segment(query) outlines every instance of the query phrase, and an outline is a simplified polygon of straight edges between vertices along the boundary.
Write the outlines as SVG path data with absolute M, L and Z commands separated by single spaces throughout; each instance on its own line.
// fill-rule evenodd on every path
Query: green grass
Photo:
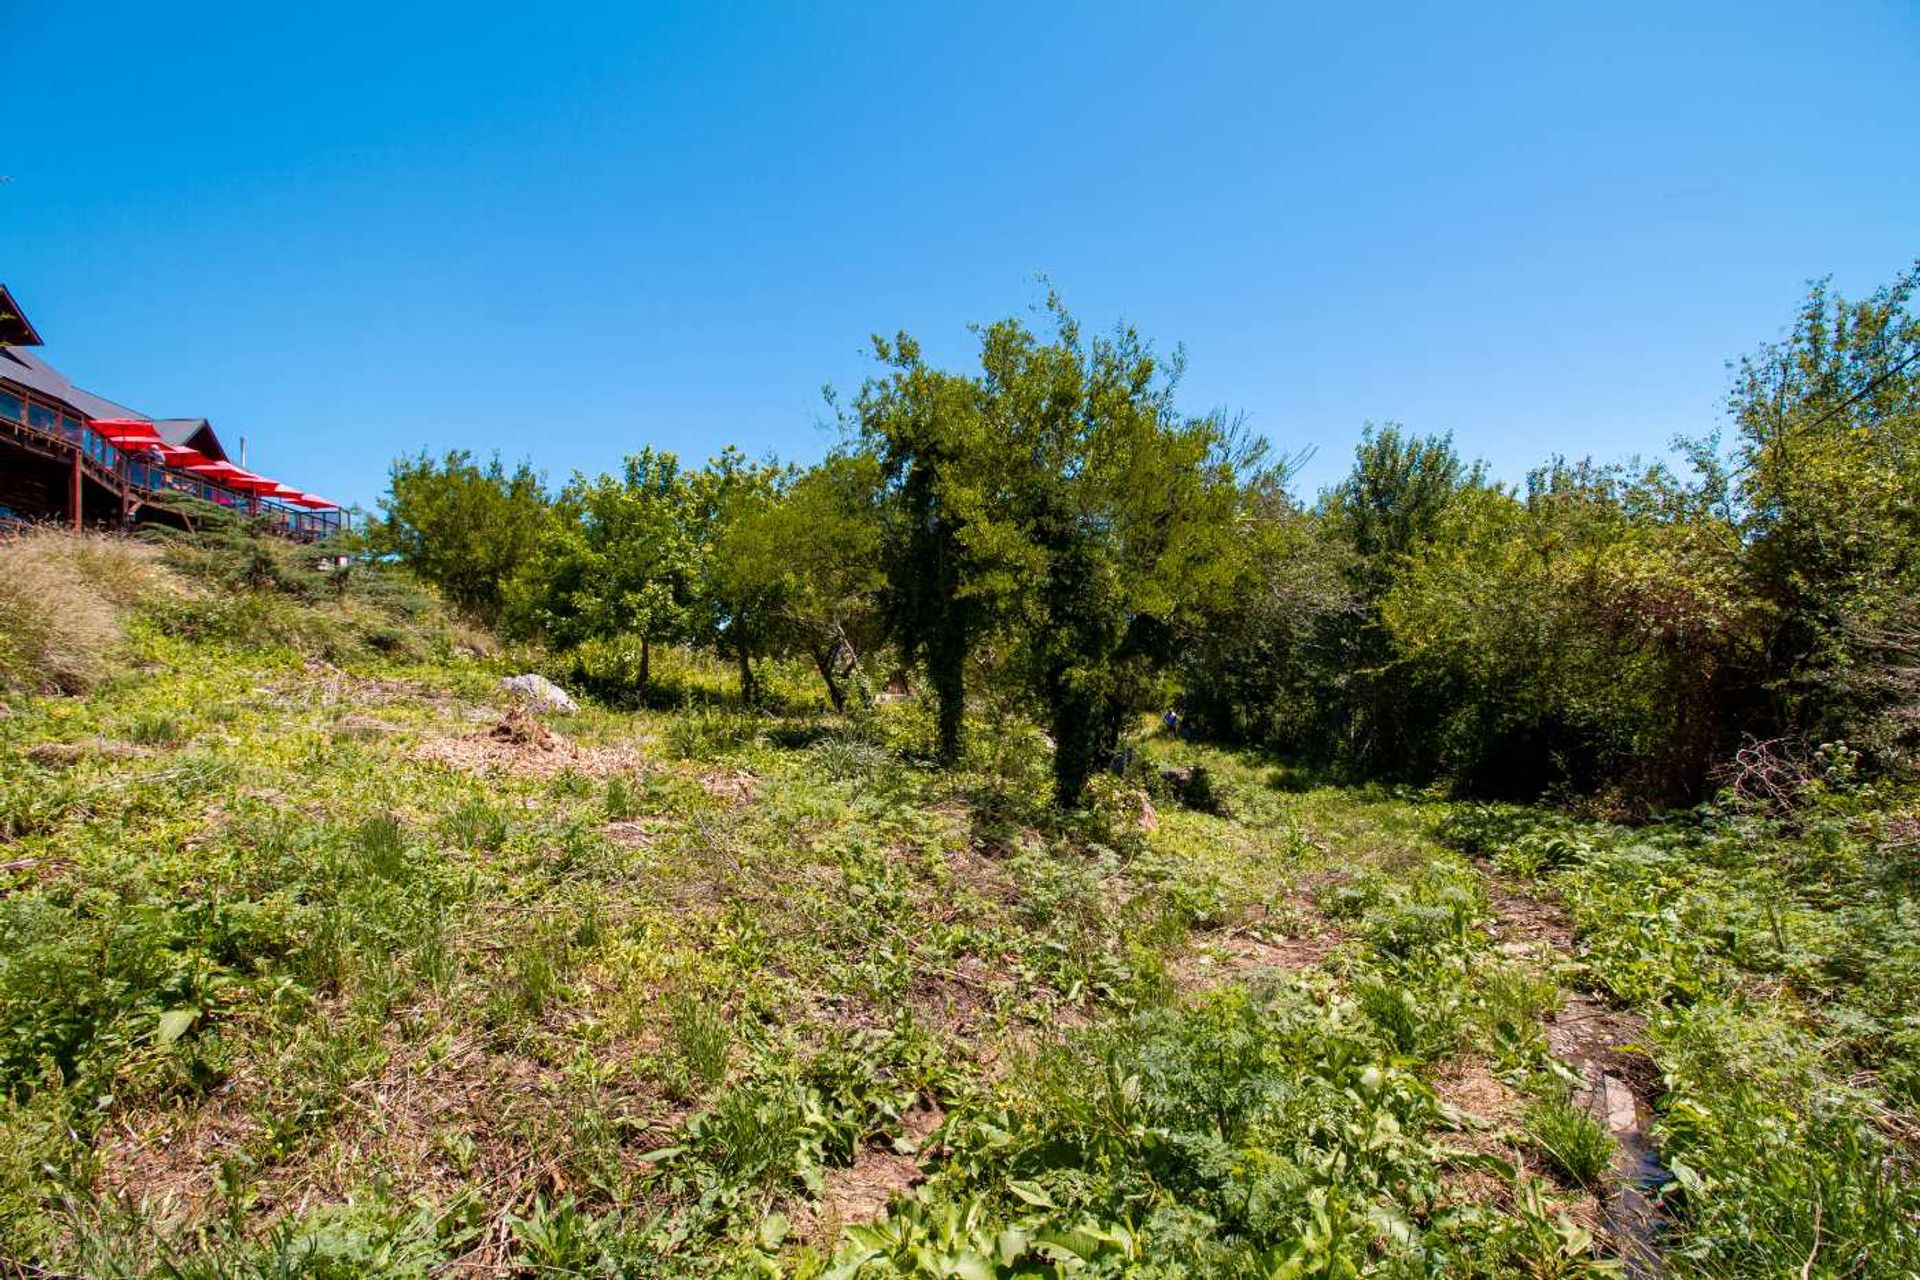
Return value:
M 1665 1075 L 1655 1137 L 1677 1180 L 1671 1189 L 1673 1271 L 1706 1276 L 1799 1272 L 1810 1259 L 1833 1274 L 1900 1276 L 1920 1271 L 1920 1161 L 1912 1137 L 1920 1094 L 1920 919 L 1909 831 L 1915 799 L 1899 792 L 1856 788 L 1831 791 L 1790 819 L 1708 809 L 1640 828 L 1578 823 L 1540 812 L 1462 807 L 1442 826 L 1450 841 L 1479 852 L 1566 902 L 1591 985 L 1649 1017 L 1649 1046 Z M 1551 1121 L 1535 1135 L 1555 1163 L 1573 1135 Z
M 1644 1011 L 1667 1088 L 1659 1137 L 1676 1165 L 1674 1274 L 1764 1273 L 1810 1252 L 1861 1275 L 1899 1274 L 1914 1185 L 1886 1132 L 1911 1110 L 1904 909 L 1860 813 L 1790 835 L 1709 821 L 1652 836 L 1380 790 L 1282 789 L 1269 762 L 1156 737 L 1143 745 L 1152 763 L 1204 766 L 1219 813 L 1157 797 L 1151 830 L 1123 784 L 1102 779 L 1089 814 L 1049 816 L 1045 744 L 1014 726 L 982 725 L 966 768 L 930 769 L 931 717 L 912 702 L 850 724 L 795 696 L 749 715 L 724 702 L 725 672 L 677 654 L 655 655 L 681 695 L 662 709 L 588 708 L 551 726 L 570 741 L 555 753 L 492 742 L 505 658 L 452 655 L 447 623 L 374 575 L 336 601 L 297 580 L 191 618 L 167 601 L 131 614 L 123 659 L 82 696 L 15 696 L 0 739 L 0 1242 L 29 1266 L 98 1275 L 414 1275 L 455 1264 L 539 1274 L 1581 1275 L 1606 1251 L 1585 1229 L 1610 1152 L 1566 1105 L 1536 1101 L 1506 1132 L 1461 1119 L 1443 1083 L 1471 1065 L 1521 1096 L 1565 1097 L 1542 1027 L 1573 980 Z M 1570 908 L 1584 953 L 1546 970 L 1497 946 L 1485 856 Z M 839 1216 L 848 1170 L 912 1157 L 924 1177 L 872 1222 Z M 41 743 L 140 745 L 36 759 Z
M 1608 1172 L 1616 1153 L 1616 1145 L 1604 1126 L 1587 1110 L 1555 1094 L 1535 1099 L 1527 1108 L 1524 1123 L 1528 1139 L 1539 1151 L 1556 1174 L 1577 1186 L 1592 1188 L 1598 1186 Z

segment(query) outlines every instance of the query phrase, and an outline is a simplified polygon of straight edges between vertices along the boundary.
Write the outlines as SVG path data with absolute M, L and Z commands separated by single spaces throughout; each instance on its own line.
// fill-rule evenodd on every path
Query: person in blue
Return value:
M 1181 718 L 1176 708 L 1169 707 L 1162 717 L 1163 727 L 1168 734 L 1178 737 L 1181 731 Z

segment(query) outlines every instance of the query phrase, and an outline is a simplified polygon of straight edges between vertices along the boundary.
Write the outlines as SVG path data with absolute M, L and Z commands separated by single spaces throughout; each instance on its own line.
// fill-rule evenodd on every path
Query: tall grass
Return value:
M 31 692 L 81 692 L 98 682 L 109 670 L 112 651 L 121 642 L 126 611 L 143 599 L 173 590 L 176 584 L 152 548 L 124 537 L 40 530 L 0 542 L 0 687 Z

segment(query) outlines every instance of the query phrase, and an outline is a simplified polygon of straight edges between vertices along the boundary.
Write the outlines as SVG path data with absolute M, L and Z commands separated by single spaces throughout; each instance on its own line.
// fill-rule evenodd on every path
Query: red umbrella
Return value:
M 237 477 L 242 477 L 248 474 L 230 463 L 223 461 L 204 461 L 184 464 L 183 469 L 223 483 L 230 483 Z
M 90 422 L 90 426 L 98 433 L 115 445 L 129 447 L 157 447 L 163 443 L 150 422 L 131 419 L 97 419 Z
M 311 509 L 335 509 L 337 504 L 315 495 L 307 494 L 301 494 L 290 499 L 295 504 Z

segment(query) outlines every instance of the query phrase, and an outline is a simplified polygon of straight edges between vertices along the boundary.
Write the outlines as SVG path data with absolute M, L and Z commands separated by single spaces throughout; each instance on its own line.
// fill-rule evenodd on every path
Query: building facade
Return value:
M 303 541 L 323 540 L 347 528 L 347 515 L 335 503 L 236 466 L 207 419 L 154 418 L 79 388 L 31 349 L 42 341 L 5 286 L 0 284 L 0 527 L 55 522 L 77 529 L 125 529 L 144 523 L 191 529 L 196 521 L 194 504 L 175 501 L 176 496 L 190 497 L 262 522 L 272 532 Z

